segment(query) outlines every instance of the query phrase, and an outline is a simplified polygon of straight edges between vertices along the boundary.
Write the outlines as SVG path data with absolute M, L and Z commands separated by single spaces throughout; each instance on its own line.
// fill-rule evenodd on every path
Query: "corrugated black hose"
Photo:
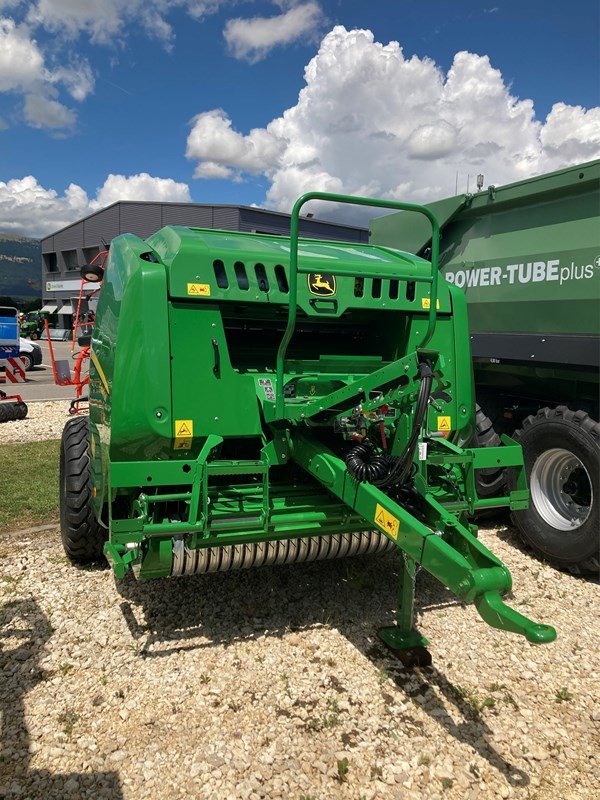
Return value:
M 351 449 L 346 459 L 346 463 L 349 473 L 357 480 L 361 482 L 369 482 L 381 488 L 404 485 L 410 474 L 419 435 L 426 414 L 434 376 L 431 365 L 428 360 L 420 362 L 418 368 L 420 384 L 412 430 L 409 440 L 401 456 L 397 457 L 392 457 L 378 451 L 370 440 L 365 440 Z

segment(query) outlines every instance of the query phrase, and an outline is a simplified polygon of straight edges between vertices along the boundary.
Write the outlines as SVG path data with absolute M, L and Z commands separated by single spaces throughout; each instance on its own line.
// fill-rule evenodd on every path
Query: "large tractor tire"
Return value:
M 89 421 L 87 417 L 79 416 L 66 422 L 62 435 L 60 459 L 60 506 L 61 538 L 66 555 L 74 564 L 86 565 L 103 560 L 103 546 L 106 539 L 103 528 L 99 525 L 93 508 L 91 478 L 91 464 L 89 448 Z
M 512 517 L 522 539 L 538 555 L 558 567 L 576 574 L 600 572 L 600 426 L 584 411 L 573 411 L 564 406 L 553 408 L 543 408 L 534 416 L 528 416 L 513 437 L 522 444 L 531 502 L 527 510 L 514 512 Z M 508 479 L 514 487 L 514 474 Z
M 480 499 L 487 499 L 506 495 L 506 469 L 500 469 L 488 468 L 475 471 L 475 481 L 477 493 Z M 473 444 L 478 447 L 495 447 L 501 444 L 500 437 L 495 430 L 492 422 L 477 403 L 476 408 L 476 431 Z M 492 512 L 496 512 L 495 508 Z

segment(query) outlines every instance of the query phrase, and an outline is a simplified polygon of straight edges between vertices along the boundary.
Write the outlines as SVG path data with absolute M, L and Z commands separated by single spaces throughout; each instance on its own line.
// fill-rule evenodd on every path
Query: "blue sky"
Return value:
M 241 156 L 223 154 L 202 128 L 202 141 L 192 158 L 186 158 L 186 143 L 196 115 L 221 108 L 228 122 L 216 121 L 215 138 L 225 123 L 244 137 L 253 128 L 262 129 L 298 103 L 306 65 L 318 53 L 320 40 L 336 26 L 372 30 L 374 44 L 398 41 L 407 60 L 416 55 L 420 65 L 431 58 L 445 79 L 458 51 L 489 57 L 491 68 L 499 70 L 507 95 L 515 101 L 532 99 L 535 119 L 543 123 L 555 104 L 591 109 L 598 106 L 598 4 L 593 0 L 573 0 L 569 3 L 491 0 L 483 3 L 404 0 L 321 0 L 312 0 L 312 22 L 300 39 L 281 44 L 245 54 L 223 38 L 229 20 L 280 17 L 307 3 L 303 0 L 264 2 L 221 0 L 215 12 L 192 18 L 186 0 L 163 0 L 163 18 L 172 31 L 160 39 L 152 35 L 153 25 L 131 13 L 116 32 L 90 32 L 89 24 L 60 34 L 61 0 L 0 0 L 0 16 L 12 21 L 44 57 L 43 69 L 56 77 L 36 79 L 36 88 L 11 74 L 11 64 L 0 56 L 0 151 L 0 181 L 7 183 L 31 175 L 45 191 L 56 192 L 59 198 L 71 182 L 82 188 L 91 201 L 110 173 L 128 176 L 144 173 L 188 185 L 190 198 L 199 202 L 257 203 L 284 208 L 296 185 L 302 189 L 300 178 L 290 179 L 290 156 L 309 135 L 296 132 L 296 143 L 277 144 L 278 165 L 264 157 L 250 168 Z M 377 170 L 362 177 L 333 157 L 323 159 L 315 178 L 325 173 L 327 186 L 338 180 L 347 191 L 373 186 L 381 191 L 400 192 L 403 185 L 415 196 L 415 178 L 408 166 L 398 163 L 396 183 L 384 186 Z M 580 148 L 570 144 L 557 156 L 566 135 L 556 123 L 551 129 L 552 153 L 528 158 L 534 172 L 593 155 L 588 131 Z M 68 124 L 51 127 L 34 120 L 23 109 L 24 98 L 39 90 L 45 101 L 61 104 Z M 330 89 L 317 87 L 307 113 L 321 115 L 319 109 L 331 104 L 332 122 L 345 100 L 329 98 Z M 422 114 L 425 102 L 416 107 L 409 96 L 393 98 L 395 116 Z M 228 172 L 225 178 L 194 178 L 195 167 L 204 159 Z M 387 88 L 380 73 L 373 83 L 374 107 L 369 124 L 375 124 Z M 440 100 L 442 112 L 434 108 L 425 121 L 435 126 L 436 114 L 453 127 L 471 124 L 458 112 L 461 123 L 445 119 L 446 100 Z M 471 169 L 463 160 L 450 159 L 448 148 L 442 150 L 446 171 Z M 88 85 L 79 88 L 82 100 L 68 95 L 77 78 L 89 69 Z M 22 229 L 29 223 L 26 213 L 13 225 L 5 204 L 0 223 Z M 568 127 L 589 131 L 596 119 L 586 118 L 585 125 L 574 116 Z M 381 53 L 367 43 L 363 58 L 377 59 Z M 331 44 L 331 59 L 346 45 L 339 39 Z M 120 0 L 95 0 L 95 5 L 113 8 Z M 394 132 L 400 149 L 410 132 Z M 431 192 L 448 188 L 428 178 Z M 368 93 L 369 72 L 366 68 L 361 91 Z M 494 147 L 509 148 L 509 134 Z M 338 74 L 331 83 L 342 92 L 342 82 Z M 255 147 L 241 138 L 231 146 Z M 72 71 L 71 78 L 60 78 L 60 68 Z M 376 142 L 375 130 L 361 141 Z M 481 132 L 481 143 L 489 143 L 490 133 Z M 389 135 L 390 125 L 382 123 L 381 135 Z M 350 79 L 361 81 L 361 76 L 347 69 Z M 40 220 L 32 218 L 30 228 L 40 229 Z M 434 153 L 423 156 L 429 170 Z M 312 162 L 319 142 L 311 141 Z M 520 177 L 500 169 L 500 177 Z M 69 210 L 55 213 L 58 223 Z M 513 146 L 525 149 L 531 145 L 522 142 Z

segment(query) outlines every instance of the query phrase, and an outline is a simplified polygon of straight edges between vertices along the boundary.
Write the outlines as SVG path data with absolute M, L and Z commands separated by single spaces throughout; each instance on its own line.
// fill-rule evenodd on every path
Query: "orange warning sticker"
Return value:
M 375 522 L 381 529 L 395 540 L 397 540 L 399 528 L 399 520 L 390 513 L 379 504 L 376 505 Z
M 450 416 L 437 416 L 437 431 L 449 431 L 452 429 L 451 418 Z
M 211 288 L 209 284 L 193 283 L 187 283 L 187 294 L 190 296 L 199 296 L 206 297 L 211 295 Z
M 192 448 L 193 432 L 193 420 L 175 420 L 174 429 L 174 450 L 188 450 Z

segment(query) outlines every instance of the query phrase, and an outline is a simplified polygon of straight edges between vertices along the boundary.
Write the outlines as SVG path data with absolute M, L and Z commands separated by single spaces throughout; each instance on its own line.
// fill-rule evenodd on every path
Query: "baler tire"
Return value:
M 573 411 L 565 406 L 553 408 L 544 408 L 523 420 L 522 427 L 513 435 L 523 448 L 527 480 L 531 493 L 529 509 L 511 513 L 512 519 L 523 542 L 538 556 L 560 569 L 566 570 L 574 574 L 598 574 L 600 570 L 600 425 L 582 410 Z M 572 452 L 584 467 L 591 486 L 591 496 L 590 509 L 585 520 L 578 526 L 567 530 L 551 525 L 543 518 L 535 504 L 531 483 L 532 470 L 537 459 L 555 450 Z M 517 488 L 513 472 L 509 469 L 509 487 Z
M 60 458 L 60 508 L 61 538 L 66 555 L 72 563 L 79 565 L 89 565 L 103 560 L 103 547 L 106 537 L 96 518 L 93 505 L 90 467 L 91 463 L 89 448 L 89 417 L 79 416 L 68 421 L 63 429 Z
M 485 499 L 502 496 L 506 493 L 506 470 L 490 468 L 475 471 L 475 482 L 478 498 Z M 484 412 L 478 403 L 476 409 L 476 432 L 474 438 L 474 444 L 478 447 L 495 447 L 501 444 L 500 437 L 494 428 L 491 420 Z M 488 512 L 478 512 L 496 514 L 498 509 L 492 509 Z

